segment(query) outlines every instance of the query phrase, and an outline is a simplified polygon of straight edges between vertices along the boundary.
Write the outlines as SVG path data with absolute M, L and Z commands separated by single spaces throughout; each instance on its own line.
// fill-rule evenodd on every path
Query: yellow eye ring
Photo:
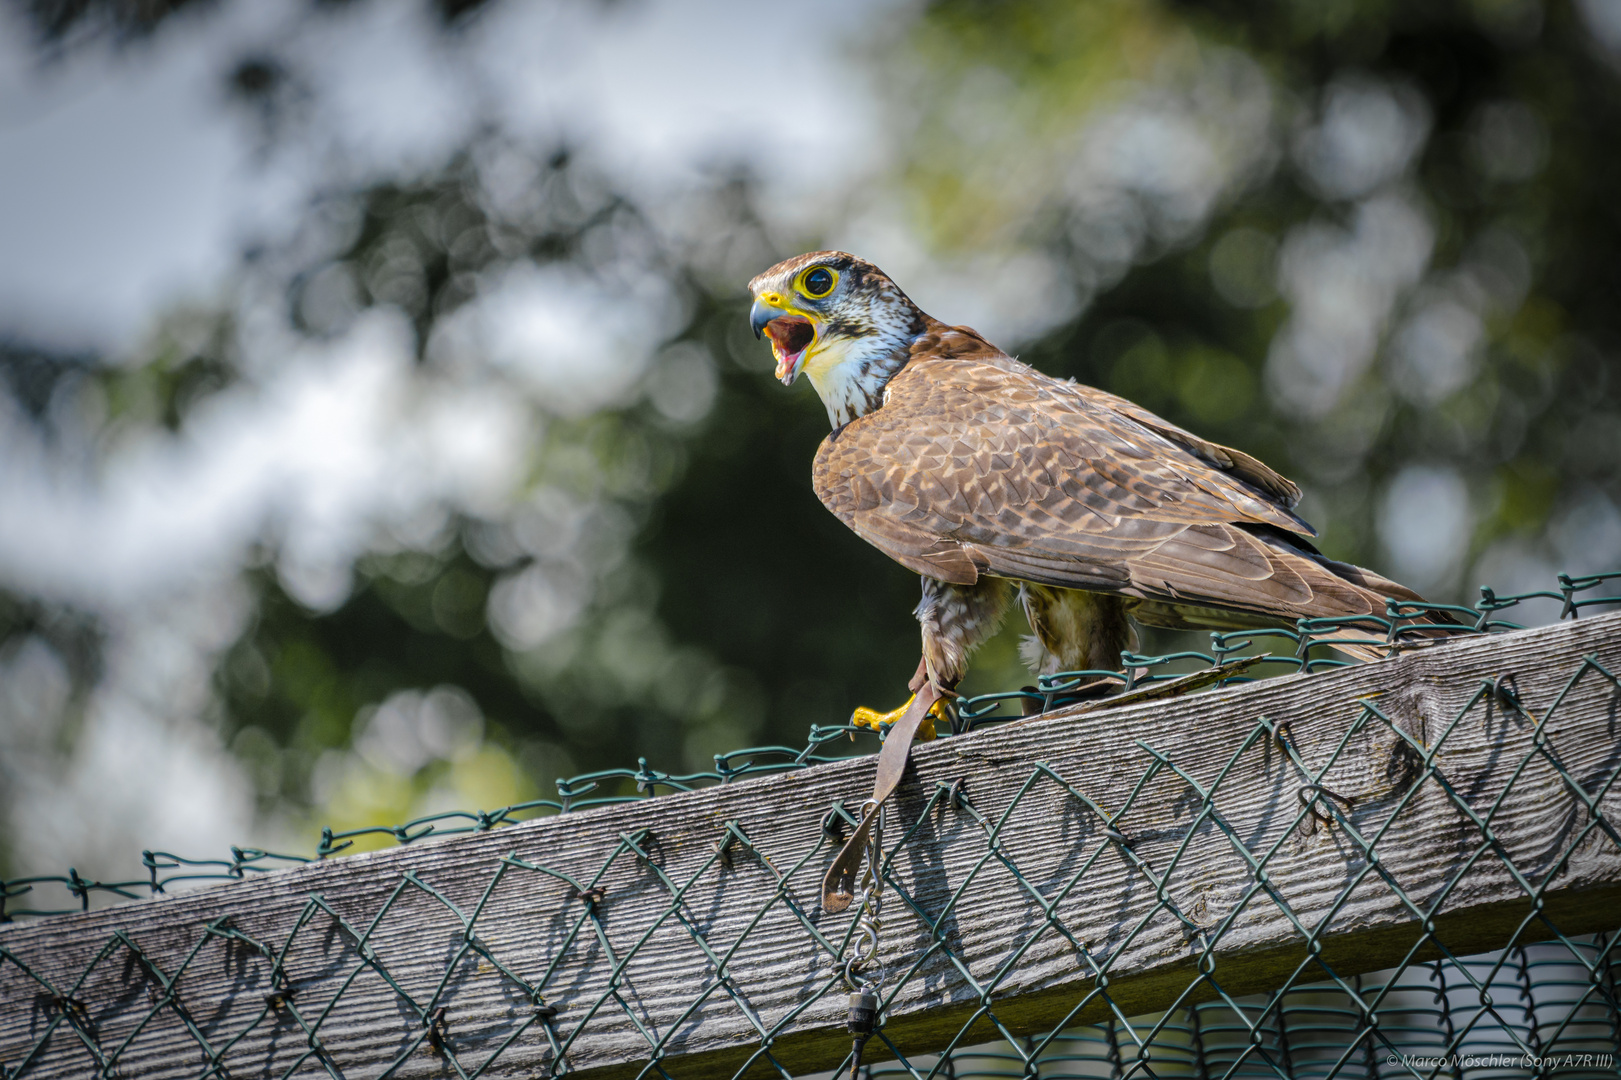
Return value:
M 804 272 L 796 282 L 796 286 L 801 293 L 810 298 L 815 299 L 823 298 L 830 294 L 836 286 L 838 278 L 837 272 L 826 266 L 815 266 Z

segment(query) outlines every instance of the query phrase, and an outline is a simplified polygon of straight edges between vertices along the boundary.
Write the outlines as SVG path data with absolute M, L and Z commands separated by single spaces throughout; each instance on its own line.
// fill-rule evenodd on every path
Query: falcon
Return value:
M 842 251 L 817 251 L 782 261 L 751 280 L 751 328 L 773 345 L 777 378 L 787 386 L 806 375 L 826 407 L 833 428 L 813 460 L 813 487 L 824 505 L 855 533 L 922 578 L 920 663 L 910 685 L 914 698 L 926 684 L 949 697 L 976 647 L 994 633 L 1013 602 L 1021 606 L 1032 631 L 1020 651 L 1035 674 L 1084 669 L 1116 671 L 1138 624 L 1177 629 L 1240 629 L 1293 623 L 1303 617 L 1383 615 L 1387 599 L 1422 601 L 1415 592 L 1370 571 L 1326 558 L 1309 542 L 1316 530 L 1294 513 L 1301 489 L 1251 455 L 1209 442 L 1114 394 L 1043 374 L 1008 355 L 968 327 L 947 325 L 926 314 L 877 266 Z M 876 728 L 900 719 L 910 702 L 889 713 L 857 708 L 853 723 Z M 1336 647 L 1367 659 L 1383 651 L 1343 640 Z M 1367 637 L 1350 627 L 1340 637 Z

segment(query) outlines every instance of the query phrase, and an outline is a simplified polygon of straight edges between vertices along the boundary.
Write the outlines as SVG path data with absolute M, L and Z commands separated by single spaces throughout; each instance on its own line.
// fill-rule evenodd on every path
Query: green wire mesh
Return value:
M 1129 1075 L 1195 1077 L 1394 1077 L 1398 1076 L 1489 1077 L 1616 1075 L 1616 1001 L 1621 961 L 1610 948 L 1614 935 L 1598 935 L 1570 944 L 1537 944 L 1463 960 L 1436 961 L 1347 980 L 1350 990 L 1314 982 L 1274 994 L 1203 1003 L 1171 1012 L 1066 1029 L 1044 1043 L 1030 1038 L 975 1047 L 871 1067 L 872 1080 L 899 1080 L 919 1072 L 962 1077 L 1068 1076 L 1110 1078 Z M 1586 994 L 1596 975 L 1604 997 Z M 1377 1015 L 1379 1034 L 1373 1038 L 1369 1022 Z M 1492 1006 L 1481 1005 L 1482 992 L 1494 999 Z
M 1358 717 L 1314 768 L 1286 725 L 1260 717 L 1213 780 L 1201 782 L 1166 751 L 1138 742 L 1147 763 L 1128 800 L 1109 811 L 1062 770 L 1037 762 L 1006 806 L 981 805 L 957 784 L 937 784 L 908 829 L 893 828 L 881 866 L 895 924 L 918 941 L 881 988 L 886 1010 L 913 980 L 949 978 L 973 1008 L 954 1036 L 930 1046 L 902 1045 L 879 1026 L 867 1077 L 1118 1076 L 1616 1076 L 1621 1019 L 1615 934 L 1567 935 L 1545 911 L 1544 895 L 1583 846 L 1621 855 L 1621 834 L 1602 806 L 1621 772 L 1613 757 L 1603 775 L 1572 775 L 1546 736 L 1575 692 L 1621 693 L 1619 678 L 1591 655 L 1571 669 L 1553 703 L 1533 718 L 1510 680 L 1485 681 L 1421 740 L 1371 698 L 1357 698 Z M 706 857 L 675 871 L 661 868 L 648 832 L 626 832 L 589 877 L 511 855 L 499 859 L 475 903 L 459 903 L 413 871 L 396 872 L 383 903 L 363 920 L 310 893 L 290 933 L 260 941 L 223 916 L 199 928 L 184 954 L 165 965 L 124 930 L 113 930 L 73 982 L 54 980 L 0 935 L 0 960 L 35 988 L 29 1044 L 0 1070 L 2 1080 L 21 1080 L 50 1056 L 81 1061 L 85 1075 L 126 1075 L 149 1028 L 183 1029 L 195 1050 L 182 1074 L 210 1080 L 253 1061 L 269 1039 L 294 1040 L 295 1058 L 269 1075 L 345 1076 L 342 1050 L 322 1036 L 356 979 L 382 979 L 393 995 L 399 1052 L 374 1076 L 420 1073 L 425 1052 L 440 1075 L 485 1075 L 518 1045 L 546 1052 L 546 1076 L 568 1073 L 570 1048 L 599 1022 L 628 1024 L 640 1041 L 627 1061 L 641 1077 L 680 1077 L 682 1051 L 673 1037 L 721 1005 L 745 1017 L 755 1045 L 735 1077 L 794 1076 L 773 1045 L 807 1018 L 835 1010 L 846 991 L 838 969 L 854 931 L 802 906 L 854 818 L 838 803 L 829 808 L 819 843 L 775 861 L 734 821 Z M 643 766 L 559 781 L 560 799 L 476 814 L 437 815 L 384 831 L 406 844 L 434 835 L 489 830 L 535 812 L 559 813 L 823 762 L 816 749 L 846 728 L 817 728 L 804 751 L 775 748 L 719 756 L 715 773 L 671 777 Z M 1468 827 L 1472 850 L 1441 889 L 1411 896 L 1377 853 L 1381 839 L 1420 793 L 1437 794 Z M 1382 976 L 1342 975 L 1321 953 L 1331 922 L 1368 880 L 1386 887 L 1418 931 L 1402 962 Z M 1164 1013 L 1132 1017 L 1110 992 L 1121 959 L 1153 920 L 1174 920 L 1200 952 L 1195 972 Z M 1507 872 L 1529 906 L 1503 951 L 1484 957 L 1455 956 L 1433 921 L 1480 867 Z M 1550 866 L 1518 867 L 1496 837 L 1514 783 L 1532 769 L 1550 770 L 1577 808 Z M 1495 799 L 1456 789 L 1439 762 L 1450 738 L 1467 719 L 1493 707 L 1519 715 L 1532 733 L 1523 754 L 1496 766 L 1509 779 Z M 517 963 L 491 943 L 485 907 L 513 875 L 552 883 L 566 926 L 543 963 Z M 1035 945 L 1058 939 L 1089 979 L 1063 1018 L 1036 1037 L 1003 1019 L 1008 984 Z M 1290 835 L 1331 827 L 1357 866 L 1322 916 L 1302 917 L 1267 872 Z M 975 878 L 1003 874 L 1031 917 L 1024 941 L 991 971 L 968 962 L 950 929 Z M 1233 992 L 1216 946 L 1259 909 L 1280 912 L 1304 944 L 1304 957 L 1263 997 Z M 1271 843 L 1257 845 L 1225 817 L 1218 795 L 1241 758 L 1280 748 L 1299 788 Z M 134 897 L 181 881 L 244 877 L 305 859 L 244 849 L 213 863 L 147 853 L 148 881 L 101 883 L 70 875 L 5 883 L 8 902 L 45 883 L 64 884 L 83 906 L 95 892 Z M 1413 769 L 1411 782 L 1381 817 L 1360 819 L 1324 782 L 1368 730 L 1395 740 Z M 675 932 L 703 954 L 708 971 L 680 1015 L 650 1025 L 636 1003 L 631 973 L 656 933 Z M 1103 857 L 1120 860 L 1158 897 L 1150 910 L 1104 942 L 1083 940 L 1063 915 Z M 397 904 L 433 903 L 457 941 L 432 984 L 398 978 L 371 939 Z M 803 934 L 820 961 L 791 1010 L 768 1018 L 751 1005 L 741 956 L 785 933 Z M 1099 826 L 1062 880 L 1025 863 L 1009 840 L 1016 814 L 1072 806 Z M 1239 862 L 1248 883 L 1228 914 L 1212 924 L 1180 908 L 1169 887 L 1196 836 Z M 951 814 L 978 861 L 945 900 L 917 893 L 896 866 L 927 841 L 920 828 Z M 1190 827 L 1168 858 L 1141 855 L 1128 834 L 1154 780 L 1175 779 L 1186 793 Z M 692 909 L 699 887 L 716 903 L 718 871 L 740 859 L 770 878 L 769 900 L 722 933 Z M 1567 616 L 1621 598 L 1598 593 L 1616 574 L 1561 580 L 1561 592 L 1484 598 L 1475 610 L 1453 609 L 1466 633 L 1511 629 L 1496 613 L 1533 597 L 1560 600 Z M 958 732 L 1058 704 L 1087 673 L 1045 679 L 1035 690 L 961 702 Z M 651 878 L 664 899 L 652 925 L 610 933 L 611 883 L 630 865 Z M 500 1022 L 457 1015 L 456 981 L 470 960 L 517 1003 Z M 1210 655 L 1129 658 L 1122 682 L 1168 677 L 1176 664 L 1211 662 L 1250 647 L 1260 635 L 1216 635 Z M 183 992 L 192 971 L 223 962 L 238 973 L 230 1001 L 198 1002 Z M 316 991 L 294 962 L 313 941 L 338 938 L 346 950 Z M 1290 635 L 1295 650 L 1266 662 L 1288 670 L 1314 670 L 1313 635 L 1333 629 L 1314 619 Z M 1418 611 L 1409 604 L 1367 622 L 1370 636 L 1397 643 Z M 87 992 L 101 980 L 127 987 L 116 1008 Z M 338 851 L 360 831 L 324 834 L 318 858 Z M 570 965 L 588 953 L 598 975 L 588 986 Z M 596 794 L 614 781 L 633 783 L 640 795 Z
M 753 747 L 715 755 L 715 770 L 680 775 L 655 770 L 642 757 L 636 769 L 614 768 L 555 780 L 559 798 L 530 800 L 491 810 L 439 812 L 399 824 L 338 831 L 324 827 L 312 857 L 232 846 L 229 859 L 194 859 L 163 851 L 142 851 L 146 879 L 104 881 L 81 876 L 75 867 L 66 874 L 0 879 L 0 922 L 88 910 L 95 896 L 131 900 L 166 894 L 169 885 L 235 880 L 339 854 L 361 837 L 387 837 L 399 844 L 493 829 L 536 817 L 628 802 L 663 794 L 802 769 L 847 757 L 848 752 L 832 753 L 854 737 L 871 738 L 871 731 L 841 724 L 811 726 L 806 747 Z M 1124 690 L 1177 677 L 1246 655 L 1265 654 L 1248 672 L 1225 681 L 1232 684 L 1274 675 L 1321 671 L 1356 663 L 1336 654 L 1327 638 L 1347 626 L 1367 633 L 1352 643 L 1384 645 L 1414 640 L 1432 614 L 1445 616 L 1444 630 L 1470 635 L 1525 629 L 1525 625 L 1498 617 L 1498 613 L 1539 600 L 1558 603 L 1560 618 L 1576 618 L 1584 610 L 1621 605 L 1611 583 L 1621 581 L 1621 571 L 1583 576 L 1557 575 L 1558 589 L 1501 596 L 1485 586 L 1475 607 L 1388 601 L 1386 616 L 1302 619 L 1295 628 L 1210 633 L 1211 651 L 1148 656 L 1125 652 L 1123 671 L 1086 670 L 1041 676 L 1034 687 L 959 700 L 948 737 L 1071 704 L 1075 690 L 1099 679 L 1115 680 Z M 15 902 L 42 886 L 58 886 L 69 906 L 20 906 Z

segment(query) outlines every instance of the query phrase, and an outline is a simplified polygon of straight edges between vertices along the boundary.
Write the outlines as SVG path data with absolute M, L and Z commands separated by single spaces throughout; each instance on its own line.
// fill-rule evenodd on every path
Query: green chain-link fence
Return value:
M 1064 707 L 1076 686 L 1110 673 L 1133 689 L 1283 641 L 1258 667 L 1326 674 L 1066 721 L 1058 717 L 920 750 L 912 783 L 889 810 L 882 862 L 882 941 L 866 977 L 878 979 L 884 1018 L 867 1049 L 871 1076 L 1615 1075 L 1621 1023 L 1612 930 L 1621 927 L 1621 838 L 1609 800 L 1621 761 L 1618 619 L 1536 632 L 1508 651 L 1454 644 L 1418 649 L 1397 664 L 1343 671 L 1316 637 L 1344 625 L 1311 619 L 1292 631 L 1213 635 L 1211 652 L 1129 658 L 1125 672 L 1054 675 L 1032 689 L 959 702 L 956 736 Z M 843 728 L 814 728 L 806 749 L 767 748 L 717 756 L 715 772 L 677 777 L 642 766 L 559 781 L 559 798 L 473 814 L 439 814 L 387 830 L 325 831 L 314 860 L 243 849 L 217 862 L 146 852 L 147 880 L 100 883 L 77 875 L 4 882 L 7 919 L 59 912 L 25 905 L 41 887 L 64 887 L 81 910 L 99 893 L 135 898 L 201 878 L 257 879 L 147 904 L 24 922 L 0 931 L 0 1054 L 5 1076 L 560 1075 L 789 1076 L 836 1068 L 856 911 L 829 917 L 816 908 L 819 879 L 849 826 L 867 766 L 821 753 Z M 1400 643 L 1419 614 L 1445 609 L 1467 635 L 1516 629 L 1498 613 L 1535 599 L 1558 601 L 1566 616 L 1617 602 L 1610 575 L 1560 579 L 1559 591 L 1483 599 L 1474 609 L 1404 605 L 1364 624 L 1372 640 Z M 357 836 L 385 831 L 410 849 L 321 862 Z M 454 833 L 486 834 L 427 847 L 413 842 Z M 732 782 L 769 773 L 802 773 L 757 786 Z M 648 796 L 708 786 L 685 802 Z M 1421 676 L 1383 688 L 1380 671 Z

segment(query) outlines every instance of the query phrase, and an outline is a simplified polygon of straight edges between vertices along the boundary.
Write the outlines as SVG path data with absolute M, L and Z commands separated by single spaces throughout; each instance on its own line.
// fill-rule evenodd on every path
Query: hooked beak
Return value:
M 790 313 L 757 298 L 752 305 L 750 317 L 750 325 L 757 339 L 761 338 L 766 327 L 773 319 L 785 316 Z
M 775 376 L 785 385 L 791 385 L 802 370 L 806 351 L 815 339 L 815 328 L 811 321 L 802 315 L 790 312 L 763 299 L 756 299 L 751 309 L 750 324 L 757 338 L 769 335 L 777 362 Z

